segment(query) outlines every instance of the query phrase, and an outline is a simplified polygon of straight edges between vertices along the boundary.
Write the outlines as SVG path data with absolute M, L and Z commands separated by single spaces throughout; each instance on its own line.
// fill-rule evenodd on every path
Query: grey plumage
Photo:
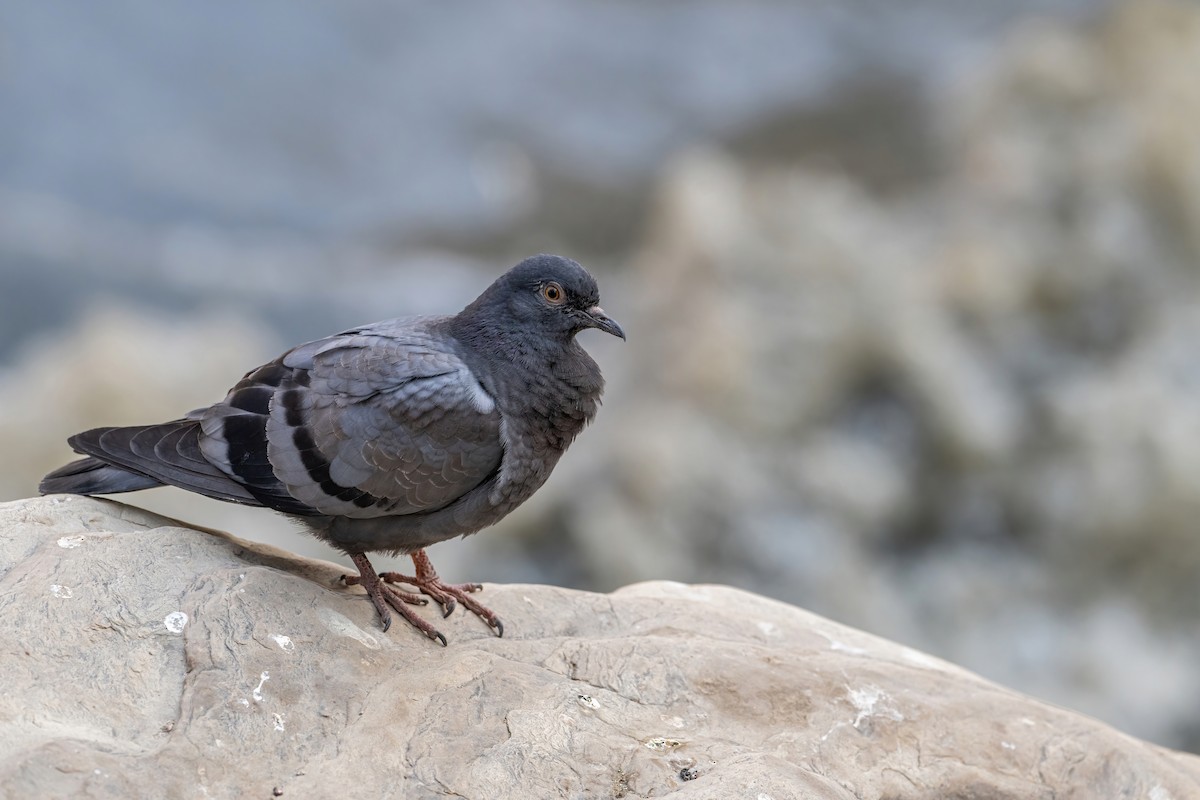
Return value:
M 271 508 L 301 518 L 310 531 L 349 554 L 360 567 L 361 580 L 387 627 L 391 606 L 433 638 L 445 639 L 406 608 L 418 598 L 379 581 L 363 554 L 378 551 L 413 554 L 417 576 L 381 576 L 384 581 L 411 582 L 450 611 L 459 600 L 501 631 L 498 618 L 463 594 L 478 587 L 442 584 L 421 550 L 428 545 L 489 526 L 516 508 L 543 484 L 564 451 L 595 414 L 604 383 L 598 367 L 574 338 L 579 331 L 592 326 L 624 338 L 623 330 L 599 308 L 595 280 L 575 261 L 545 254 L 520 262 L 457 315 L 379 322 L 299 346 L 247 374 L 220 403 L 160 425 L 94 429 L 71 437 L 68 443 L 85 457 L 45 476 L 40 491 L 88 494 L 124 492 L 170 484 L 221 500 Z

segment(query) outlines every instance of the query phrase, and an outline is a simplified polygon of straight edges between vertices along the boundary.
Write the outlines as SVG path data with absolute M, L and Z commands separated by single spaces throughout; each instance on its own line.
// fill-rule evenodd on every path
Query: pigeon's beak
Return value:
M 587 326 L 595 328 L 625 340 L 626 336 L 620 325 L 615 321 L 609 317 L 601 307 L 597 305 L 590 308 L 585 312 L 589 321 Z

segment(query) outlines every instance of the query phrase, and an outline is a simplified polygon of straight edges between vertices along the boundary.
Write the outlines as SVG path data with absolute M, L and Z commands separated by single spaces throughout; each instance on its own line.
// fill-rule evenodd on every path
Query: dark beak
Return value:
M 600 306 L 594 306 L 586 310 L 585 314 L 588 319 L 588 327 L 593 327 L 600 330 L 625 340 L 626 336 L 620 325 L 608 316 Z

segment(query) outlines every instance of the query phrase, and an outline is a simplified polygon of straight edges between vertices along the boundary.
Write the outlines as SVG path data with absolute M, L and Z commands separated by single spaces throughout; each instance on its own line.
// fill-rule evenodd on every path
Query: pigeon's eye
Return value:
M 566 295 L 561 286 L 555 282 L 549 282 L 542 287 L 541 292 L 546 301 L 554 305 L 558 305 L 564 302 Z

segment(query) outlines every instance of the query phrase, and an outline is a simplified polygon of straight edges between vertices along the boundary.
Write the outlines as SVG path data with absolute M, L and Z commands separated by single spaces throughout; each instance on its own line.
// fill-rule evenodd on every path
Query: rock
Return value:
M 0 504 L 0 643 L 0 796 L 53 798 L 180 797 L 582 797 L 921 798 L 1187 798 L 1200 793 L 1200 759 L 1140 742 L 1081 715 L 1026 698 L 937 659 L 751 593 L 718 587 L 646 582 L 604 595 L 533 585 L 487 586 L 488 599 L 508 623 L 502 640 L 461 613 L 442 624 L 452 643 L 442 650 L 404 627 L 382 634 L 360 590 L 337 587 L 342 568 L 201 530 L 111 501 L 56 497 Z

